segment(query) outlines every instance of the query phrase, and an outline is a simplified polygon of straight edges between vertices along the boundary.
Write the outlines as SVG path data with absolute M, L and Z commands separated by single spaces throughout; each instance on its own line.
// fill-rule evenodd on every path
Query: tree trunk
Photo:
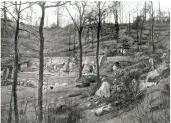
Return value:
M 103 44 L 102 35 L 102 28 L 103 26 L 101 24 L 100 35 L 102 44 L 102 48 L 103 48 Z
M 82 78 L 82 41 L 81 40 L 82 29 L 80 29 L 81 31 L 78 32 L 79 43 L 80 53 L 80 57 L 79 62 L 80 60 L 79 65 L 80 65 L 79 68 L 79 79 Z
M 118 16 L 118 11 L 116 9 L 116 12 L 115 17 L 116 15 L 115 20 L 115 25 L 116 37 L 116 38 L 118 44 L 119 36 L 119 29 Z
M 137 39 L 137 48 L 140 53 L 139 44 L 139 35 L 138 26 L 138 22 L 139 24 L 138 19 L 136 23 L 136 27 Z
M 89 25 L 88 27 L 88 43 L 89 41 Z
M 69 34 L 69 58 L 71 56 L 70 49 L 70 41 L 71 39 Z
M 38 92 L 38 105 L 39 109 L 38 118 L 38 123 L 42 123 L 43 117 L 42 105 L 43 101 L 42 86 L 43 88 L 43 78 L 44 62 L 44 43 L 43 28 L 44 24 L 45 10 L 44 5 L 45 4 L 41 5 L 42 12 L 42 16 L 41 17 L 39 29 L 40 40 L 40 44 L 39 59 L 39 63 L 40 61 L 39 66 L 39 77 Z
M 91 28 L 92 36 L 92 51 L 93 49 L 93 28 Z
M 153 9 L 153 3 L 151 1 L 152 7 L 152 28 L 151 26 L 152 30 L 152 40 L 153 50 L 153 54 L 155 51 L 155 47 L 153 37 L 154 33 L 153 35 L 154 24 L 154 21 L 153 12 L 154 14 Z
M 6 29 L 7 25 L 6 22 L 7 24 L 7 20 L 6 7 L 6 2 L 4 0 L 4 23 L 3 36 L 5 39 L 6 35 Z
M 17 91 L 16 93 L 17 89 L 16 91 L 17 87 L 18 72 L 18 41 L 19 27 L 20 16 L 20 12 L 18 12 L 17 15 L 18 16 L 16 22 L 16 27 L 15 36 L 14 45 L 15 49 L 14 47 L 15 51 L 15 59 L 14 63 L 15 61 L 14 66 L 14 77 L 13 82 L 14 80 L 12 88 L 14 103 L 14 107 L 15 119 L 15 123 L 19 123 L 18 107 L 17 100 Z M 21 5 L 21 2 L 20 3 Z
M 9 109 L 10 107 L 8 117 L 8 123 L 11 123 L 12 119 L 12 99 L 13 95 L 12 97 L 13 94 L 11 92 L 10 104 Z
M 74 39 L 74 48 L 73 53 L 74 51 L 74 57 L 75 55 L 75 49 L 76 37 L 76 30 L 75 28 Z
M 146 22 L 146 0 L 145 2 L 145 11 L 144 15 L 145 13 L 145 18 L 144 18 Z
M 137 48 L 140 53 L 139 44 L 139 37 L 138 26 L 136 30 L 137 36 Z
M 57 29 L 59 26 L 59 18 L 60 14 L 59 16 L 59 10 L 60 10 L 58 6 L 57 9 Z
M 140 35 L 140 50 L 141 48 L 142 37 L 143 29 L 146 17 L 146 13 L 144 13 L 143 17 L 143 21 L 141 26 Z M 145 10 L 146 8 L 146 1 L 145 3 Z
M 160 0 L 159 2 L 159 23 L 161 23 L 161 15 L 160 4 Z
M 141 51 L 141 47 L 142 37 L 143 30 L 144 22 L 144 17 L 143 20 L 142 26 L 140 32 L 140 49 Z
M 33 26 L 32 19 L 33 18 L 32 15 L 32 9 L 31 11 L 31 19 L 30 17 L 31 21 L 31 28 Z
M 129 36 L 130 34 L 130 27 L 131 29 L 130 24 L 130 12 L 129 15 Z
M 99 49 L 100 35 L 101 21 L 101 16 L 100 5 L 100 1 L 99 4 L 99 14 L 98 23 L 97 36 L 97 45 L 96 54 L 96 58 L 97 72 L 97 80 L 100 82 L 99 80 L 100 80 L 99 66 Z M 98 84 L 100 85 L 101 83 Z

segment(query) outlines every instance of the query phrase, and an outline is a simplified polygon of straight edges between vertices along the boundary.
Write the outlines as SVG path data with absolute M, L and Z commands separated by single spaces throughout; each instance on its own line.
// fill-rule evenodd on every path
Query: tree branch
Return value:
M 35 52 L 39 52 L 40 51 L 31 47 L 27 44 L 22 42 L 21 44 Z
M 29 2 L 26 4 L 30 4 L 30 5 L 20 10 L 20 12 L 21 12 L 26 9 L 31 7 L 32 5 L 36 4 L 36 2 L 30 3 Z
M 79 32 L 79 28 L 75 20 L 69 11 L 66 5 L 65 7 L 71 18 L 77 29 Z
M 35 33 L 31 33 L 30 31 L 24 29 L 20 29 L 18 30 L 25 31 L 31 34 L 35 37 L 40 41 L 40 39 Z
M 57 5 L 53 5 L 45 6 L 45 8 L 55 7 L 64 5 L 69 2 L 70 1 L 68 1 L 61 3 L 61 1 L 60 1 L 55 4 Z

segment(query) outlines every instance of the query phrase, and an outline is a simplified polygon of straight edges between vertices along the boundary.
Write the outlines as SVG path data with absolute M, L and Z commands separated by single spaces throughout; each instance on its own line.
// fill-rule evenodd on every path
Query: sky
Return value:
M 131 21 L 132 23 L 133 19 L 137 14 L 137 7 L 140 12 L 144 6 L 144 1 L 130 1 L 124 0 L 126 1 L 122 1 L 123 9 L 123 23 L 128 23 L 129 19 L 129 12 L 131 16 Z M 50 26 L 54 23 L 56 24 L 56 20 L 57 16 L 56 17 L 55 10 L 57 8 L 47 8 L 45 12 L 45 21 L 44 25 L 45 27 Z M 62 26 L 66 26 L 67 24 L 72 23 L 72 21 L 68 13 L 65 8 L 60 8 L 60 14 L 63 16 L 60 19 L 61 24 L 62 22 Z M 33 16 L 33 20 L 32 24 L 35 25 L 36 25 L 36 20 L 38 25 L 39 25 L 39 23 L 38 19 L 39 19 L 41 15 L 41 10 L 39 6 L 38 5 L 34 5 L 33 7 L 33 11 L 32 16 Z M 161 11 L 166 11 L 167 13 L 169 9 L 170 12 L 170 2 L 171 4 L 170 0 L 160 0 L 160 3 Z M 155 14 L 157 14 L 157 11 L 159 7 L 159 0 L 153 0 L 154 11 L 155 10 L 156 10 Z M 110 14 L 106 20 L 104 21 L 109 22 L 114 22 L 114 17 L 111 15 Z M 26 11 L 28 12 L 24 12 L 23 15 L 26 16 L 28 15 L 29 16 L 31 15 L 31 11 L 29 10 Z M 71 8 L 70 11 L 73 16 L 75 16 L 76 11 L 75 10 Z M 106 4 L 110 4 L 112 2 L 110 1 L 106 1 Z M 23 19 L 22 21 L 24 22 L 27 21 Z M 28 23 L 30 23 L 29 20 Z

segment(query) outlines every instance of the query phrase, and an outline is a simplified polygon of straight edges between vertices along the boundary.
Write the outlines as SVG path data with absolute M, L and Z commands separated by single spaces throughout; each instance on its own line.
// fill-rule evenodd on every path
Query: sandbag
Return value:
M 104 81 L 101 86 L 96 92 L 95 95 L 96 95 L 103 98 L 103 97 L 107 98 L 110 97 L 110 84 L 106 81 Z

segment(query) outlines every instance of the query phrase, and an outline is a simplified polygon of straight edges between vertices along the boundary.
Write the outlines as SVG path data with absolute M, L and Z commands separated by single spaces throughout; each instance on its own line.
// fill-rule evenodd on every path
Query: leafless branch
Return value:
M 71 18 L 77 29 L 78 31 L 79 29 L 79 28 L 76 22 L 76 21 L 71 14 L 68 9 L 66 5 L 65 7 Z
M 64 2 L 58 1 L 60 2 L 58 2 L 54 5 L 45 6 L 45 8 L 55 7 L 65 5 L 67 2 L 68 4 L 68 1 Z
M 23 42 L 21 44 L 26 47 L 30 49 L 35 52 L 39 52 L 39 50 L 33 48 L 27 44 Z
M 31 3 L 29 2 L 26 4 L 31 4 L 26 7 L 20 10 L 20 12 L 21 12 L 26 9 L 29 8 L 35 4 L 37 3 L 35 2 Z
M 40 39 L 36 34 L 29 31 L 25 29 L 19 29 L 19 30 L 27 32 L 31 34 L 35 37 L 40 41 Z

